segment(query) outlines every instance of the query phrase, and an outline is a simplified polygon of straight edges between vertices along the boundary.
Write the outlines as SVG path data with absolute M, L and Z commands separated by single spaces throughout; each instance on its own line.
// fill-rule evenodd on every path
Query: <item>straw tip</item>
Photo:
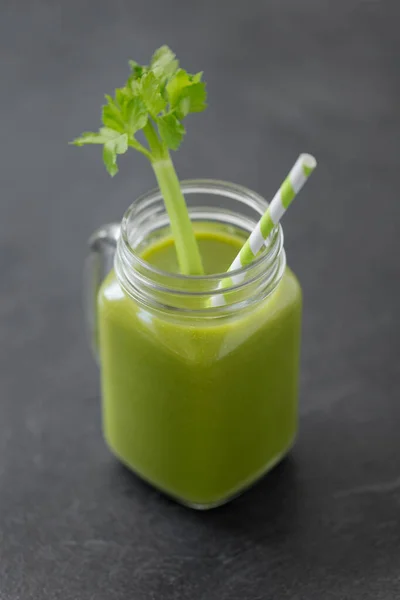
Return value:
M 300 159 L 306 176 L 310 175 L 317 165 L 317 161 L 313 155 L 306 153 L 304 153 L 300 155 Z

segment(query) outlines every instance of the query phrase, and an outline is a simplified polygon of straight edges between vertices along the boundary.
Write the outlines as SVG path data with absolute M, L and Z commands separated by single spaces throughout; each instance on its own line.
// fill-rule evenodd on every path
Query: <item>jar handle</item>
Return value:
M 99 289 L 103 280 L 113 267 L 113 262 L 120 231 L 120 225 L 116 223 L 111 223 L 103 226 L 93 233 L 89 239 L 88 244 L 88 253 L 85 261 L 83 286 L 84 292 L 84 301 L 85 319 L 88 339 L 95 359 L 99 363 L 98 330 L 98 321 L 97 300 Z

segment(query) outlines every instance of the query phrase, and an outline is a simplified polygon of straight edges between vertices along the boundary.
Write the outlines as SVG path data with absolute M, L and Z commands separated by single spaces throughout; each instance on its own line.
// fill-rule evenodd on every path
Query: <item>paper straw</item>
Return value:
M 317 165 L 316 159 L 311 154 L 301 154 L 273 198 L 267 210 L 261 218 L 229 268 L 228 272 L 237 270 L 251 263 L 266 242 L 274 227 L 278 224 L 288 208 L 296 196 L 300 191 Z M 245 277 L 245 273 L 240 273 L 222 281 L 220 287 L 224 288 L 241 283 Z M 224 294 L 218 294 L 212 298 L 212 306 L 220 306 L 225 304 Z

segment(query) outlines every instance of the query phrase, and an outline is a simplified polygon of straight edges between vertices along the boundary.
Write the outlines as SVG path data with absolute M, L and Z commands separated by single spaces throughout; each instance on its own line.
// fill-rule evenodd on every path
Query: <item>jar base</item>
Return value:
M 184 507 L 199 511 L 205 511 L 220 507 L 234 500 L 257 484 L 289 454 L 293 448 L 296 440 L 296 436 L 294 436 L 291 442 L 285 450 L 276 456 L 261 470 L 241 484 L 239 488 L 229 493 L 222 498 L 215 501 L 200 503 L 190 501 L 173 494 L 167 490 L 151 481 L 137 471 L 115 451 L 115 449 L 108 443 L 109 448 L 117 460 L 133 474 L 148 485 L 160 492 L 167 497 Z
M 250 478 L 248 482 L 244 483 L 238 490 L 215 502 L 201 504 L 188 502 L 179 498 L 173 497 L 167 494 L 177 502 L 182 505 L 188 508 L 199 511 L 205 511 L 224 506 L 239 497 L 258 483 L 283 460 L 290 452 L 294 444 L 292 444 L 286 451 L 280 454 L 271 461 L 261 472 Z

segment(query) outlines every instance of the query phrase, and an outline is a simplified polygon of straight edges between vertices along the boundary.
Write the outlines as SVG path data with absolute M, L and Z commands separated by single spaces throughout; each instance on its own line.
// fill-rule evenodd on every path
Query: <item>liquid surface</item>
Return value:
M 219 274 L 226 272 L 243 245 L 245 238 L 226 232 L 222 232 L 214 229 L 210 226 L 207 230 L 204 226 L 197 233 L 196 237 L 202 258 L 204 271 L 206 275 Z M 154 244 L 145 250 L 142 254 L 142 258 L 159 269 L 170 272 L 175 273 L 179 272 L 174 244 L 172 238 L 166 238 Z
M 186 503 L 198 506 L 210 506 L 223 502 L 256 480 L 285 454 L 293 442 L 297 425 L 297 397 L 301 304 L 300 287 L 288 268 L 277 290 L 254 310 L 238 317 L 214 320 L 172 318 L 159 313 L 153 313 L 124 295 L 112 271 L 106 280 L 99 293 L 99 313 L 104 432 L 110 448 L 122 461 L 150 483 Z M 226 271 L 244 240 L 226 231 L 205 231 L 196 232 L 207 273 Z M 171 239 L 157 242 L 143 253 L 143 258 L 160 268 L 176 271 L 176 261 Z

